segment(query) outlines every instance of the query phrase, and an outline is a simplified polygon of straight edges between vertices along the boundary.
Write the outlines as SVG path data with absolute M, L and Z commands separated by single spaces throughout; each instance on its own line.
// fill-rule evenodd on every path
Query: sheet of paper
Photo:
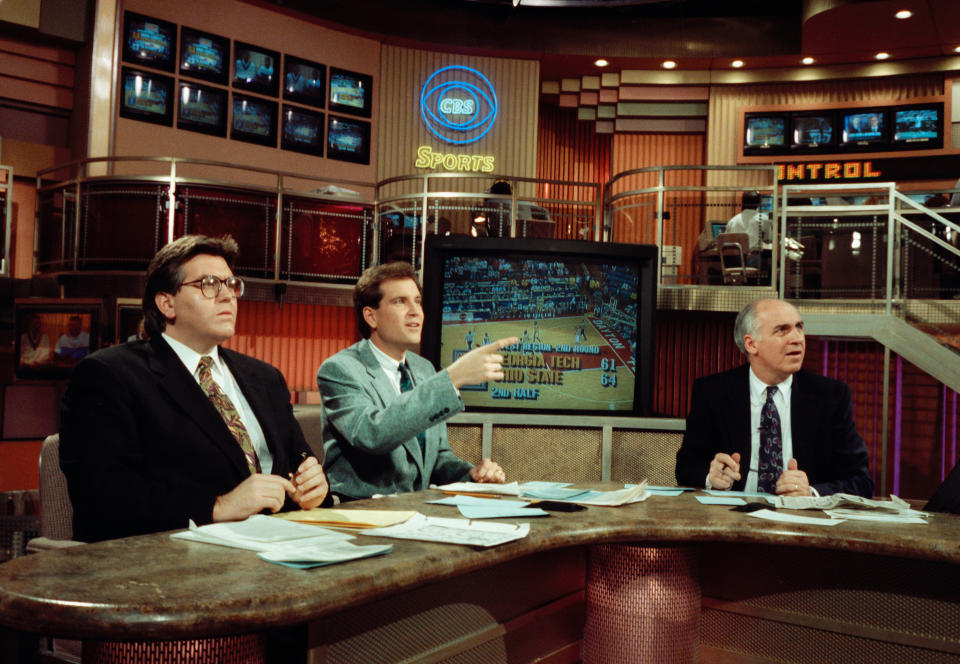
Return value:
M 838 519 L 815 517 L 803 516 L 764 509 L 747 513 L 747 516 L 768 520 L 787 523 L 829 526 L 834 526 L 844 522 L 842 519 Z
M 631 488 L 611 491 L 595 492 L 591 492 L 593 495 L 586 497 L 579 497 L 569 501 L 584 505 L 603 506 L 618 506 L 631 503 L 640 502 L 646 499 L 650 495 L 646 490 L 646 483 L 645 481 Z
M 719 505 L 734 506 L 745 505 L 746 501 L 742 498 L 734 496 L 696 496 L 696 498 L 701 504 L 708 505 Z
M 764 498 L 764 499 L 772 497 L 770 494 L 759 492 L 736 491 L 726 490 L 704 489 L 704 492 L 712 496 L 732 496 L 750 498 Z
M 834 509 L 839 507 L 895 513 L 912 511 L 909 503 L 894 495 L 890 495 L 890 500 L 863 498 L 865 497 L 844 493 L 839 493 L 826 496 L 777 496 L 770 499 L 775 506 L 790 509 L 820 509 L 825 510 Z
M 570 489 L 557 486 L 555 487 L 548 487 L 528 489 L 523 489 L 522 496 L 529 498 L 534 498 L 542 500 L 549 500 L 572 501 L 577 499 L 598 495 L 600 492 L 583 489 Z
M 337 532 L 316 526 L 287 521 L 260 514 L 254 515 L 243 521 L 210 524 L 198 527 L 194 522 L 190 521 L 188 530 L 171 534 L 171 538 L 258 551 L 262 551 L 279 544 L 296 541 L 303 543 L 322 544 L 353 539 L 352 535 Z
M 519 500 L 501 499 L 494 500 L 487 498 L 463 495 L 454 495 L 426 502 L 429 504 L 435 504 L 451 506 L 494 506 L 499 505 L 508 506 L 514 508 L 521 508 L 529 506 L 529 502 Z
M 684 492 L 688 492 L 696 491 L 696 489 L 689 487 L 660 486 L 657 485 L 647 485 L 647 490 L 652 492 L 657 491 Z M 635 484 L 625 484 L 625 488 L 631 488 Z
M 914 511 L 913 513 L 893 513 L 870 511 L 866 511 L 855 509 L 834 509 L 825 511 L 830 517 L 836 518 L 902 524 L 924 524 L 928 523 L 921 517 L 926 513 Z
M 520 496 L 520 491 L 519 486 L 517 482 L 505 484 L 464 482 L 457 482 L 435 487 L 441 490 L 454 493 L 475 494 L 492 494 L 497 495 Z
M 267 561 L 291 567 L 302 569 L 327 565 L 386 554 L 392 551 L 392 545 L 356 545 L 349 542 L 335 542 L 324 545 L 317 545 L 292 543 L 269 549 L 258 553 L 259 557 Z
M 317 508 L 309 510 L 300 510 L 275 514 L 273 517 L 296 522 L 307 523 L 342 528 L 354 528 L 359 529 L 389 526 L 404 522 L 415 514 L 415 511 Z
M 573 483 L 565 482 L 530 481 L 519 485 L 521 492 L 527 490 L 533 490 L 553 488 L 563 488 L 571 485 Z
M 675 497 L 683 494 L 685 490 L 678 488 L 654 487 L 647 486 L 647 492 L 652 496 Z
M 486 547 L 495 546 L 525 537 L 529 534 L 529 523 L 511 524 L 450 518 L 427 517 L 419 513 L 405 523 L 394 526 L 369 530 L 364 534 L 396 538 Z
M 530 507 L 528 503 L 522 506 L 516 506 L 504 505 L 504 503 L 514 503 L 515 501 L 497 500 L 499 501 L 488 501 L 483 505 L 459 505 L 458 509 L 461 515 L 469 519 L 508 518 L 521 518 L 549 516 L 548 512 L 536 507 Z

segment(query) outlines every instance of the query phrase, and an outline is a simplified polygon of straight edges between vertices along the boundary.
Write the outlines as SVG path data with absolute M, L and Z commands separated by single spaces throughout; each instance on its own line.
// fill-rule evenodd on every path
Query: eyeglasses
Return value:
M 244 294 L 245 288 L 244 283 L 240 277 L 233 276 L 222 279 L 213 275 L 205 275 L 202 278 L 188 282 L 184 282 L 181 286 L 193 286 L 198 287 L 206 298 L 211 299 L 218 297 L 221 291 L 221 285 L 226 286 L 232 293 L 235 297 L 239 298 Z

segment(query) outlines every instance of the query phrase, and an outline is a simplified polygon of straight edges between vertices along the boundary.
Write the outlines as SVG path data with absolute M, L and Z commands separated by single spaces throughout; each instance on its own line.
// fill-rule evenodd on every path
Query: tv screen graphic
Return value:
M 121 83 L 120 116 L 167 126 L 172 125 L 173 105 L 173 78 L 161 75 L 123 67 L 121 73 Z
M 14 307 L 15 331 L 16 375 L 20 378 L 59 378 L 67 376 L 78 362 L 99 347 L 99 329 L 100 303 L 93 301 L 52 300 L 28 298 L 15 301 Z
M 281 144 L 282 149 L 300 152 L 322 157 L 324 152 L 324 114 L 300 108 L 283 105 Z
M 222 89 L 205 86 L 193 83 L 181 82 L 179 89 L 179 103 L 177 117 L 177 128 L 198 132 L 226 138 L 227 96 L 227 92 Z
M 324 108 L 326 99 L 325 76 L 326 67 L 321 64 L 286 55 L 284 59 L 284 70 L 283 99 L 290 101 L 310 105 L 320 108 Z
M 500 338 L 515 336 L 520 342 L 503 349 L 504 380 L 460 387 L 467 409 L 489 410 L 637 415 L 649 413 L 651 403 L 653 314 L 655 307 L 656 247 L 574 241 L 430 236 L 427 241 L 425 270 L 423 277 L 426 307 L 423 352 L 440 367 L 446 367 L 472 349 Z
M 231 139 L 244 141 L 271 147 L 276 147 L 277 141 L 277 103 L 254 97 L 233 93 L 232 102 Z
M 123 60 L 166 71 L 173 72 L 176 48 L 177 28 L 175 24 L 127 11 L 124 15 Z
M 370 123 L 362 121 L 330 115 L 328 120 L 327 135 L 327 158 L 363 164 L 369 164 L 370 158 Z
M 746 114 L 744 121 L 744 154 L 773 154 L 783 152 L 787 146 L 787 116 L 783 114 Z
M 794 114 L 791 118 L 791 148 L 800 151 L 815 151 L 835 147 L 836 143 L 835 119 L 833 113 L 819 113 L 815 114 Z
M 941 148 L 943 144 L 943 103 L 892 108 L 893 132 L 891 143 L 896 147 L 912 149 L 929 148 Z
M 181 31 L 180 59 L 179 70 L 181 75 L 187 76 L 225 85 L 229 74 L 230 40 L 226 38 L 185 27 Z
M 845 111 L 842 116 L 842 125 L 841 146 L 849 148 L 876 148 L 885 146 L 887 142 L 886 109 L 876 109 L 868 110 Z
M 277 97 L 278 88 L 280 60 L 277 52 L 265 49 L 240 42 L 234 42 L 234 72 L 232 83 L 234 87 L 269 96 Z
M 368 75 L 330 67 L 330 81 L 329 110 L 371 118 L 372 98 L 372 77 Z

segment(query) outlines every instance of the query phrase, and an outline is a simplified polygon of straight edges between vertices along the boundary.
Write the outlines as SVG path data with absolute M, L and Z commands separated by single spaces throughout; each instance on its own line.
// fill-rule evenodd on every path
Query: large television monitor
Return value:
M 836 147 L 837 134 L 835 113 L 829 111 L 795 113 L 791 114 L 791 134 L 790 146 L 792 151 L 801 153 L 830 152 Z
M 172 23 L 127 11 L 124 15 L 124 27 L 122 48 L 124 61 L 167 71 L 173 73 L 177 38 L 177 26 Z
M 369 164 L 370 158 L 370 123 L 368 122 L 330 115 L 328 119 L 327 136 L 327 147 L 326 154 L 327 158 L 362 164 Z
M 902 106 L 898 106 L 891 109 L 892 128 L 891 146 L 900 149 L 906 149 L 943 148 L 943 123 L 944 107 L 942 101 L 937 103 Z
M 99 336 L 100 302 L 93 300 L 66 300 L 26 298 L 16 300 L 14 307 L 15 331 L 16 375 L 20 378 L 36 378 L 45 379 L 66 377 L 81 359 L 99 347 Z
M 226 90 L 184 81 L 180 81 L 179 90 L 179 102 L 177 116 L 177 128 L 189 130 L 221 137 L 226 137 L 227 102 L 228 96 Z
M 839 143 L 841 148 L 853 150 L 875 150 L 885 148 L 888 144 L 887 112 L 885 108 L 876 108 L 872 109 L 849 109 L 841 112 L 841 133 Z
M 461 397 L 469 409 L 484 410 L 638 416 L 651 414 L 657 255 L 656 246 L 547 239 L 488 238 L 428 235 L 423 276 L 425 311 L 422 351 L 439 367 L 446 367 L 472 348 L 500 338 L 517 336 L 520 342 L 503 350 L 505 378 L 501 381 L 461 387 Z
M 184 27 L 181 31 L 181 39 L 179 71 L 181 75 L 197 78 L 220 84 L 227 84 L 230 67 L 230 39 Z
M 371 118 L 372 98 L 372 76 L 331 67 L 330 72 L 330 79 L 329 110 Z
M 232 109 L 230 138 L 275 148 L 277 144 L 277 103 L 260 98 L 232 93 Z
M 174 101 L 173 78 L 150 72 L 131 69 L 123 67 L 121 71 L 120 100 L 119 116 L 167 126 L 172 124 Z
M 788 150 L 787 122 L 788 118 L 786 113 L 746 113 L 744 117 L 744 140 L 743 155 L 781 154 Z

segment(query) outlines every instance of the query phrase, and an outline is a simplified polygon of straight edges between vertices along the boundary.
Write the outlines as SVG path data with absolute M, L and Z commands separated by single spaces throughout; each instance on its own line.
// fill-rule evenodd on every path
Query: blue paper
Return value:
M 486 501 L 497 504 L 489 506 L 481 505 L 459 505 L 458 509 L 463 516 L 469 519 L 502 518 L 522 518 L 542 516 L 548 516 L 547 512 L 539 508 L 526 506 L 522 507 L 516 507 L 508 505 L 499 505 L 499 503 L 510 503 L 515 501 Z
M 742 498 L 734 496 L 696 496 L 696 498 L 701 504 L 708 505 L 720 505 L 735 506 L 744 505 L 747 503 Z

